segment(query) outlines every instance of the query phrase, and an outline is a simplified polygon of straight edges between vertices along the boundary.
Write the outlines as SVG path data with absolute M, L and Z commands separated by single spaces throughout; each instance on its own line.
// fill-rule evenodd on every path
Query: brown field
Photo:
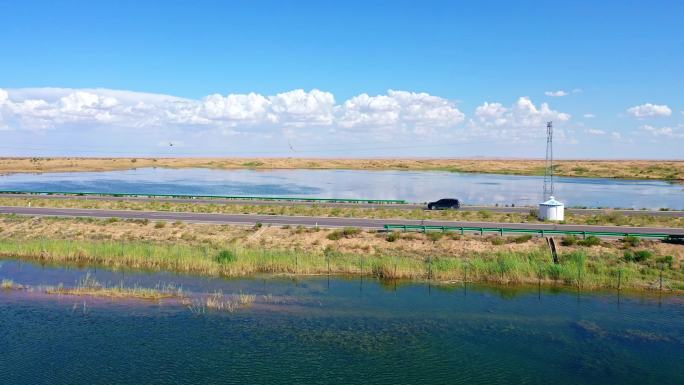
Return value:
M 59 158 L 0 158 L 0 174 L 7 173 L 30 172 L 35 173 L 52 172 L 102 171 L 121 170 L 145 167 L 191 168 L 195 167 L 221 169 L 336 169 L 380 170 L 435 170 L 459 172 L 528 175 L 544 175 L 544 160 L 506 159 L 365 159 L 281 158 L 101 158 L 79 157 Z M 636 160 L 558 160 L 555 169 L 556 174 L 562 176 L 638 179 L 684 180 L 684 161 Z

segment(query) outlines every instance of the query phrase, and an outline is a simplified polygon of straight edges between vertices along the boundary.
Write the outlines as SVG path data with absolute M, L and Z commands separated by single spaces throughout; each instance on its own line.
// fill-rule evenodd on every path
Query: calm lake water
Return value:
M 684 301 L 683 297 L 634 295 L 617 297 L 616 293 L 579 293 L 575 291 L 454 285 L 440 288 L 420 283 L 383 283 L 376 280 L 317 277 L 297 280 L 273 277 L 234 279 L 209 279 L 178 275 L 89 270 L 100 282 L 152 285 L 162 282 L 180 285 L 189 293 L 213 292 L 257 294 L 254 306 L 231 313 L 210 311 L 197 315 L 179 303 L 132 301 L 117 302 L 69 297 L 48 297 L 35 293 L 0 291 L 0 384 L 99 384 L 354 383 L 373 384 L 402 383 L 469 384 L 684 384 Z M 23 284 L 74 284 L 87 270 L 44 267 L 7 260 L 0 262 L 0 278 L 11 278 Z
M 542 177 L 440 172 L 333 170 L 230 170 L 145 168 L 125 171 L 34 174 L 17 174 L 0 176 L 0 190 L 140 193 L 216 195 L 277 196 L 333 198 L 398 199 L 414 202 L 425 202 L 447 197 L 456 197 L 470 205 L 495 204 L 536 205 L 541 200 Z M 587 178 L 558 178 L 556 185 L 556 196 L 568 206 L 640 208 L 661 208 L 684 209 L 684 186 L 660 181 L 642 181 Z

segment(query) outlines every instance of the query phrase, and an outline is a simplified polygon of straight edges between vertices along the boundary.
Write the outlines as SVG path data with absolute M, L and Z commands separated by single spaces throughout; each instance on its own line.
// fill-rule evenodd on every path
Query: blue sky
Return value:
M 0 135 L 5 136 L 0 154 L 87 154 L 131 154 L 225 155 L 324 156 L 543 156 L 543 121 L 554 120 L 558 131 L 557 151 L 560 157 L 623 158 L 681 158 L 684 141 L 684 52 L 683 2 L 672 1 L 202 1 L 0 1 Z

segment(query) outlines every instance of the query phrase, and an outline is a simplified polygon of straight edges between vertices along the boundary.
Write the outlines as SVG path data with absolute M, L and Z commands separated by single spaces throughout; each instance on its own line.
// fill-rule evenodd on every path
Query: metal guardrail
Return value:
M 477 233 L 484 235 L 484 233 L 497 233 L 502 236 L 508 233 L 536 234 L 542 236 L 557 234 L 568 235 L 579 235 L 585 238 L 589 236 L 618 237 L 632 236 L 636 237 L 662 239 L 679 239 L 681 235 L 676 235 L 661 233 L 620 232 L 585 231 L 567 230 L 525 229 L 493 227 L 471 227 L 449 226 L 430 226 L 412 225 L 384 224 L 384 230 L 420 231 L 424 232 L 433 231 L 440 231 L 445 232 L 454 231 L 463 234 L 466 232 Z
M 160 198 L 195 199 L 213 199 L 246 200 L 279 201 L 304 202 L 346 203 L 396 204 L 406 204 L 406 200 L 388 200 L 366 199 L 327 198 L 288 197 L 250 196 L 201 195 L 181 194 L 154 194 L 132 193 L 110 193 L 88 192 L 70 192 L 48 191 L 22 191 L 0 190 L 0 194 L 25 195 L 51 195 L 74 196 L 99 196 L 122 197 L 137 197 Z

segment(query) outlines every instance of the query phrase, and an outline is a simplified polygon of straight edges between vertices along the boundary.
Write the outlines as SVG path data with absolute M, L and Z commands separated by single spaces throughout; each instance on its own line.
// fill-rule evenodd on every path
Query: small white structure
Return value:
M 556 221 L 564 221 L 564 204 L 558 201 L 551 195 L 549 200 L 539 204 L 539 219 L 543 220 Z

